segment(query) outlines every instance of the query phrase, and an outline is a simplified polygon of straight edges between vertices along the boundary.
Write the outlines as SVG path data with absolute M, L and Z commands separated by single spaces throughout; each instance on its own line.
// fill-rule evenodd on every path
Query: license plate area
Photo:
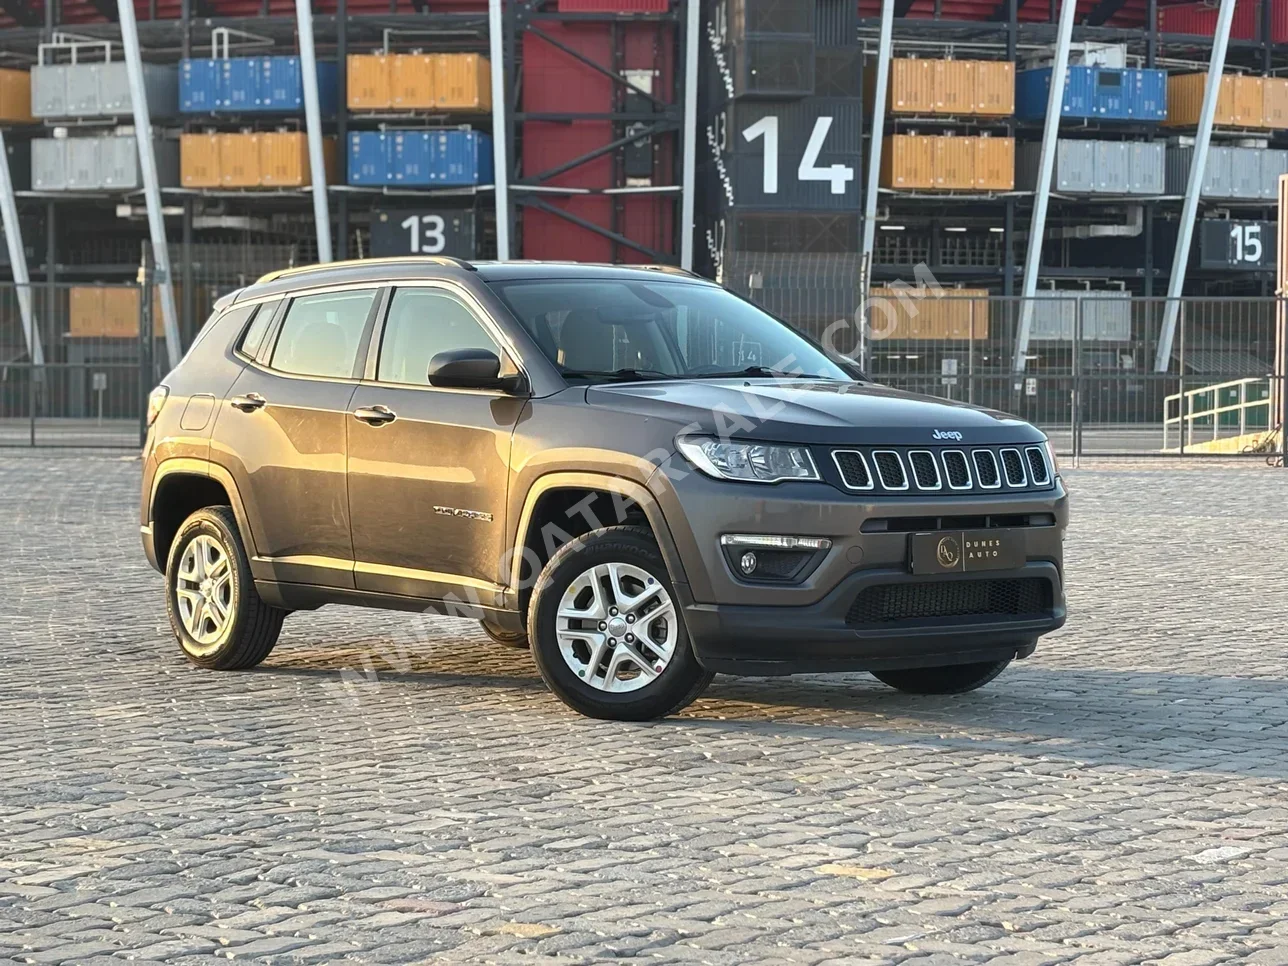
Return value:
M 998 528 L 983 530 L 959 531 L 945 531 L 911 534 L 909 541 L 909 568 L 913 575 L 956 573 L 1015 569 L 1023 566 L 1026 561 L 1025 534 L 1023 530 Z

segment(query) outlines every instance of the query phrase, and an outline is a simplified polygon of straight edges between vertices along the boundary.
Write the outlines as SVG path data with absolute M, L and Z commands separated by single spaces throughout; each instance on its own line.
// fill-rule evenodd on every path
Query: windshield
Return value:
M 714 285 L 668 281 L 567 279 L 494 282 L 495 289 L 552 362 L 569 377 L 659 379 L 731 376 L 776 377 L 788 375 L 847 381 L 851 378 L 814 345 L 786 325 L 755 306 Z

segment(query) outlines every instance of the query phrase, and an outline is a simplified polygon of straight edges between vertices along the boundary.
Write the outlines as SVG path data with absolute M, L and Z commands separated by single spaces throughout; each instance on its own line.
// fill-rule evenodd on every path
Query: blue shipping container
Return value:
M 1068 68 L 1062 111 L 1062 117 L 1078 119 L 1159 121 L 1166 117 L 1166 72 L 1159 70 L 1122 69 L 1076 65 Z M 1022 119 L 1035 120 L 1045 118 L 1052 74 L 1051 67 L 1018 72 L 1016 88 L 1016 115 Z
M 470 131 L 448 131 L 434 134 L 431 140 L 431 160 L 433 171 L 433 183 L 441 185 L 476 185 L 493 183 L 493 160 L 491 139 L 488 135 Z
M 402 185 L 421 186 L 430 186 L 433 182 L 430 134 L 428 131 L 391 131 L 390 136 L 391 140 L 389 174 L 390 183 Z
M 180 69 L 180 92 L 181 110 L 188 113 L 303 113 L 302 73 L 298 57 L 234 58 L 214 60 L 183 60 Z M 320 111 L 325 116 L 334 114 L 337 106 L 338 73 L 335 61 L 324 61 L 317 64 Z
M 181 62 L 179 74 L 180 110 L 186 113 L 209 113 L 216 110 L 220 74 L 222 69 L 220 61 L 189 59 Z
M 1167 71 L 1156 69 L 1137 69 L 1125 72 L 1134 78 L 1130 86 L 1132 96 L 1128 104 L 1129 116 L 1134 119 L 1146 121 L 1163 121 L 1167 115 Z
M 348 183 L 352 185 L 381 186 L 390 183 L 390 136 L 382 132 L 355 132 L 350 134 L 348 161 Z

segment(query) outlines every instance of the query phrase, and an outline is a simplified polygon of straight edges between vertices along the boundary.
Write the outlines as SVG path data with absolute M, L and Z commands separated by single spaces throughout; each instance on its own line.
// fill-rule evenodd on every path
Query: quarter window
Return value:
M 376 290 L 362 290 L 330 293 L 298 297 L 291 302 L 273 353 L 272 368 L 291 373 L 336 378 L 346 378 L 352 375 L 359 344 Z
M 430 362 L 437 353 L 456 349 L 477 348 L 500 353 L 495 341 L 468 307 L 453 295 L 440 290 L 425 288 L 403 288 L 394 293 L 384 331 L 376 376 L 381 381 L 428 386 L 428 371 Z
M 249 307 L 255 311 L 254 318 L 242 337 L 238 348 L 241 354 L 252 359 L 257 355 L 279 302 L 273 301 L 261 304 L 257 307 Z M 246 308 L 240 312 L 247 313 Z M 235 308 L 233 312 L 239 311 Z

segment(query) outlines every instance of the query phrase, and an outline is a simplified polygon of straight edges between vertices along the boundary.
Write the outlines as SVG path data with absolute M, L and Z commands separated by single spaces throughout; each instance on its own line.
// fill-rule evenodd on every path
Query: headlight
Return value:
M 808 449 L 802 446 L 726 441 L 712 438 L 690 437 L 676 440 L 679 450 L 696 467 L 707 475 L 720 479 L 749 482 L 772 483 L 789 480 L 820 480 L 819 475 Z

